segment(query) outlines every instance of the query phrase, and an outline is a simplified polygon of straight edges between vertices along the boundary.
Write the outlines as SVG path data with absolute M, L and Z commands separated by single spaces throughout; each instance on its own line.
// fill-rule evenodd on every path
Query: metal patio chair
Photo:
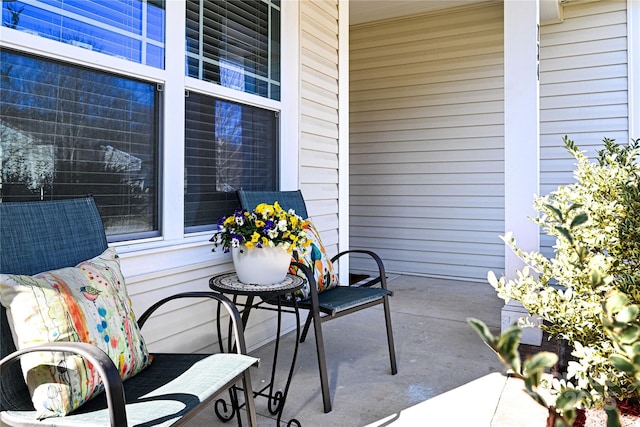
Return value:
M 137 318 L 141 327 L 152 313 L 166 302 L 180 298 L 210 299 L 225 307 L 232 322 L 237 352 L 221 354 L 180 354 L 152 353 L 153 361 L 149 366 L 133 377 L 122 381 L 116 367 L 107 354 L 94 345 L 82 343 L 53 342 L 16 350 L 7 318 L 7 310 L 3 306 L 0 315 L 1 330 L 0 391 L 0 424 L 15 426 L 71 425 L 123 427 L 129 425 L 165 426 L 179 424 L 188 419 L 200 408 L 225 391 L 235 394 L 234 384 L 241 382 L 244 392 L 244 401 L 249 425 L 256 426 L 256 416 L 249 370 L 259 360 L 247 356 L 242 324 L 238 311 L 226 297 L 214 292 L 185 292 L 162 299 Z M 101 217 L 92 198 L 40 202 L 0 203 L 0 273 L 30 275 L 72 266 L 101 254 L 108 248 Z M 105 386 L 105 391 L 66 416 L 38 420 L 18 362 L 23 355 L 36 351 L 60 351 L 82 355 L 96 367 Z M 217 372 L 207 377 L 203 373 Z
M 364 254 L 371 258 L 376 264 L 378 275 L 359 283 L 355 286 L 339 286 L 317 293 L 315 278 L 307 273 L 306 277 L 310 284 L 310 297 L 297 303 L 300 308 L 309 310 L 300 341 L 304 342 L 312 322 L 314 327 L 316 346 L 324 408 L 324 412 L 330 412 L 332 407 L 329 389 L 324 345 L 321 324 L 327 321 L 374 306 L 382 304 L 384 313 L 391 368 L 391 372 L 394 376 L 397 372 L 397 367 L 389 304 L 389 297 L 394 294 L 387 289 L 385 270 L 381 259 L 372 251 L 359 249 L 342 251 L 329 260 L 333 263 L 338 261 L 340 257 L 350 254 Z M 261 203 L 273 204 L 276 200 L 284 210 L 294 209 L 296 213 L 304 219 L 308 218 L 306 206 L 301 191 L 252 191 L 238 190 L 237 194 L 241 205 L 244 209 L 251 210 Z

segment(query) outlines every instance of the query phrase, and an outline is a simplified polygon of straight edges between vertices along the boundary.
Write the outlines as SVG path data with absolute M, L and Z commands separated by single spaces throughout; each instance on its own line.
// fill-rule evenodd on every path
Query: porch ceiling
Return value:
M 376 0 L 349 0 L 349 14 L 350 24 L 354 25 L 411 15 L 435 11 L 443 9 L 490 1 L 501 1 L 499 0 L 396 0 L 392 1 Z M 541 22 L 552 22 L 561 19 L 560 0 L 540 0 L 540 18 Z

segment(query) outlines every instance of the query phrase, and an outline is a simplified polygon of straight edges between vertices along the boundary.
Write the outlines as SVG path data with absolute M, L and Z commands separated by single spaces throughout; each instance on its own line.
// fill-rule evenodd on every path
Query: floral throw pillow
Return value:
M 20 349 L 38 344 L 57 341 L 84 342 L 95 345 L 105 351 L 113 361 L 123 379 L 129 378 L 150 364 L 150 357 L 134 316 L 115 249 L 109 248 L 101 255 L 76 266 L 42 273 L 32 276 L 0 274 L 0 301 L 7 309 L 8 318 L 16 347 Z M 104 387 L 95 368 L 82 357 L 60 352 L 44 352 L 25 355 L 21 360 L 23 373 L 39 419 L 66 415 L 99 393 Z
M 296 261 L 303 264 L 309 268 L 312 272 L 316 281 L 318 293 L 332 288 L 338 285 L 338 281 L 331 262 L 321 241 L 319 233 L 313 224 L 309 220 L 304 227 L 308 239 L 312 242 L 308 250 L 305 254 L 301 255 L 295 250 L 293 254 L 292 261 Z M 304 273 L 295 266 L 290 266 L 290 274 L 297 274 L 305 279 L 305 286 L 296 292 L 296 297 L 303 300 L 310 297 L 310 291 L 309 284 Z

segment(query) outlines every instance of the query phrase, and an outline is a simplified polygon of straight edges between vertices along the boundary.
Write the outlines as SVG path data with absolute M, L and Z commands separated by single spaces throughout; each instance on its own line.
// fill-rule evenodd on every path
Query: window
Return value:
M 221 216 L 227 215 L 239 206 L 234 190 L 242 188 L 249 190 L 275 190 L 277 186 L 277 139 L 278 120 L 275 112 L 219 99 L 209 96 L 191 92 L 186 99 L 185 152 L 185 231 L 211 230 Z
M 186 38 L 187 72 L 188 76 L 244 91 L 274 100 L 280 100 L 280 0 L 228 1 L 187 0 Z M 231 65 L 241 71 L 242 81 L 240 87 L 229 86 L 229 80 L 225 80 L 225 69 L 229 69 Z
M 68 0 L 45 1 L 41 0 L 2 1 L 3 26 L 12 28 L 55 40 L 159 68 L 164 68 L 164 27 L 165 19 L 164 0 L 116 0 L 102 1 Z
M 239 206 L 235 193 L 236 189 L 261 190 L 276 190 L 278 183 L 278 114 L 270 109 L 246 105 L 199 93 L 191 90 L 185 104 L 185 232 L 211 230 L 221 216 L 227 215 Z M 247 93 L 274 100 L 280 100 L 280 0 L 231 1 L 186 0 L 186 75 L 238 91 L 240 100 Z M 210 92 L 217 92 L 214 86 Z
M 163 0 L 7 0 L 1 2 L 3 30 L 12 37 L 2 40 L 0 63 L 0 201 L 22 201 L 94 195 L 110 241 L 121 241 L 166 235 L 171 244 L 184 233 L 213 230 L 218 218 L 238 207 L 235 189 L 277 190 L 279 176 L 280 38 L 280 0 L 187 0 L 169 3 Z M 166 60 L 185 68 L 182 77 L 164 70 L 166 29 L 174 40 L 184 37 L 184 49 L 171 49 Z M 57 41 L 47 43 L 48 53 L 37 55 L 32 52 L 33 38 L 29 33 Z M 176 157 L 184 154 L 185 169 L 174 170 L 162 155 Z M 181 127 L 170 119 L 185 114 L 184 142 Z M 185 10 L 186 20 L 179 14 L 166 15 L 165 5 L 174 10 Z M 87 56 L 70 44 L 94 51 Z M 110 61 L 107 55 L 122 57 L 128 61 Z M 87 58 L 96 58 L 96 65 L 87 65 Z M 166 229 L 159 229 L 163 215 Z M 162 213 L 161 206 L 173 207 Z
M 67 198 L 94 195 L 110 240 L 121 240 L 132 237 L 158 235 L 158 128 L 159 94 L 154 84 L 71 65 L 29 56 L 3 49 L 0 53 L 0 168 L 0 201 L 18 201 Z

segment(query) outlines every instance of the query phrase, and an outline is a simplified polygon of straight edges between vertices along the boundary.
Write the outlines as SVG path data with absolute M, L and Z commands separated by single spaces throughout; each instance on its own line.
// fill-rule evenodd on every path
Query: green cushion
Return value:
M 339 286 L 319 295 L 319 303 L 320 309 L 324 312 L 340 312 L 359 305 L 381 299 L 386 295 L 392 295 L 392 291 L 380 288 L 372 288 Z M 301 308 L 309 308 L 311 304 L 310 298 L 299 303 Z

